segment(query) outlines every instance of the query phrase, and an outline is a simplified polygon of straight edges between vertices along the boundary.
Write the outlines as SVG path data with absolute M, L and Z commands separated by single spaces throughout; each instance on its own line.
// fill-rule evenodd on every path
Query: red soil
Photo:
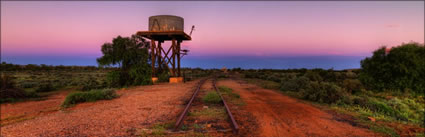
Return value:
M 184 106 L 183 103 L 190 98 L 194 87 L 197 81 L 194 81 L 182 84 L 164 84 L 148 86 L 143 86 L 117 91 L 121 96 L 115 99 L 80 104 L 68 109 L 62 110 L 57 110 L 66 95 L 56 95 L 45 101 L 32 101 L 13 104 L 2 104 L 2 118 L 12 117 L 22 115 L 33 115 L 34 117 L 28 120 L 21 120 L 1 127 L 1 136 L 68 136 L 134 136 L 138 130 L 149 126 L 158 122 L 173 119 L 181 112 Z M 51 108 L 55 111 L 45 115 L 37 115 L 36 112 L 42 111 Z
M 69 92 L 70 91 L 58 91 L 58 93 L 47 97 L 47 99 L 39 101 L 30 101 L 14 103 L 9 103 L 1 104 L 1 125 L 5 125 L 25 120 L 34 118 L 41 115 L 45 115 L 59 110 L 61 104 L 66 96 Z
M 246 104 L 239 108 L 249 112 L 254 116 L 258 124 L 258 130 L 254 131 L 251 131 L 253 136 L 284 136 L 289 137 L 316 136 L 357 136 L 361 137 L 370 136 L 380 136 L 364 128 L 353 126 L 350 124 L 337 119 L 333 115 L 307 104 L 299 102 L 299 101 L 274 91 L 260 88 L 254 85 L 239 83 L 234 80 L 224 80 L 218 82 L 218 85 L 223 85 L 234 89 L 234 92 L 239 93 Z M 244 123 L 244 121 L 236 121 L 240 123 Z
M 193 81 L 182 84 L 164 84 L 148 86 L 143 86 L 117 91 L 121 96 L 117 99 L 93 102 L 80 104 L 68 109 L 60 110 L 60 105 L 63 101 L 65 96 L 68 92 L 62 92 L 43 101 L 31 101 L 12 104 L 1 104 L 2 124 L 8 123 L 1 127 L 1 136 L 119 136 L 133 136 L 138 134 L 141 129 L 148 128 L 154 124 L 166 121 L 175 120 L 182 111 L 184 107 L 184 102 L 188 100 L 191 96 L 196 84 L 199 81 Z M 238 136 L 298 136 L 380 136 L 359 126 L 353 126 L 353 123 L 348 123 L 350 118 L 327 112 L 284 95 L 272 90 L 263 89 L 251 84 L 237 83 L 241 81 L 229 80 L 220 80 L 217 84 L 226 86 L 232 88 L 235 92 L 240 94 L 242 99 L 246 104 L 242 106 L 229 103 L 232 112 L 240 128 Z M 209 134 L 212 135 L 225 136 L 229 134 Z M 209 88 L 207 83 L 204 88 Z

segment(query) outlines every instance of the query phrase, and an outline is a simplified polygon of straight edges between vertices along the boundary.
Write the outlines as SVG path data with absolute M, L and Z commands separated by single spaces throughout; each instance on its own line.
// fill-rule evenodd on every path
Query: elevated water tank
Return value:
M 149 31 L 184 31 L 184 20 L 182 17 L 170 15 L 156 15 L 158 16 L 153 16 L 149 17 Z

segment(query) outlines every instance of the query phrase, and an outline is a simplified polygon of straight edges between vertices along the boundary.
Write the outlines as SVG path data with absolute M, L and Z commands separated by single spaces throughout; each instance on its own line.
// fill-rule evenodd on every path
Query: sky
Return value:
M 184 67 L 219 68 L 223 66 L 253 68 L 338 68 L 342 69 L 360 67 L 360 60 L 371 55 L 374 50 L 384 45 L 391 47 L 412 41 L 424 43 L 424 1 L 380 1 L 376 2 L 368 1 L 314 1 L 270 1 L 266 2 L 252 1 L 164 1 L 160 2 L 146 1 L 30 1 L 1 1 L 1 53 L 2 61 L 19 64 L 80 65 L 96 65 L 96 58 L 102 56 L 100 48 L 103 43 L 109 42 L 118 35 L 129 36 L 139 31 L 148 31 L 148 16 L 167 14 L 180 16 L 184 18 L 185 32 L 189 33 L 192 25 L 196 25 L 192 37 L 192 41 L 186 41 L 182 43 L 184 49 L 189 49 L 190 53 L 181 60 Z

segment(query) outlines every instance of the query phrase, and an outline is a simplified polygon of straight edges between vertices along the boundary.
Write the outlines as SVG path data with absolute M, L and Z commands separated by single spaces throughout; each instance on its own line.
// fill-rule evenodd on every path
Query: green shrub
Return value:
M 108 87 L 120 87 L 124 85 L 122 81 L 124 80 L 121 80 L 123 76 L 122 75 L 121 71 L 119 71 L 115 70 L 115 71 L 108 72 L 106 76 L 106 80 Z
M 84 83 L 81 89 L 83 91 L 88 91 L 90 90 L 103 88 L 102 85 L 99 84 L 95 79 L 91 78 L 89 78 L 89 80 L 85 82 Z
M 247 78 L 257 78 L 258 75 L 254 74 L 256 73 L 250 72 L 246 72 L 245 74 L 244 72 L 244 77 Z
M 153 83 L 151 77 L 151 71 L 152 71 L 149 65 L 150 64 L 144 63 L 139 63 L 130 68 L 129 75 L 131 80 L 128 81 L 132 81 L 131 84 L 132 85 L 149 85 Z
M 366 107 L 372 110 L 372 111 L 379 112 L 380 112 L 387 115 L 394 115 L 395 113 L 393 109 L 384 102 L 374 98 L 369 98 L 368 100 L 368 104 L 366 104 Z
M 37 96 L 32 93 L 26 92 L 23 90 L 19 88 L 17 88 L 13 79 L 15 78 L 7 75 L 3 75 L 3 73 L 0 77 L 0 93 L 1 97 L 0 99 L 0 103 L 8 102 L 12 102 L 18 99 L 30 97 L 34 97 Z
M 281 78 L 281 82 L 283 82 L 291 80 L 296 78 L 296 73 L 283 73 L 280 78 Z
M 360 80 L 369 88 L 374 89 L 381 91 L 385 89 L 402 90 L 408 88 L 413 90 L 414 92 L 421 93 L 425 90 L 425 48 L 423 44 L 415 43 L 409 43 L 405 44 L 403 43 L 402 45 L 395 47 L 394 46 L 388 54 L 385 47 L 380 48 L 374 51 L 372 57 L 368 57 L 361 61 L 361 65 L 362 69 L 359 75 Z
M 41 84 L 37 87 L 35 91 L 38 92 L 47 92 L 55 90 L 55 89 L 52 85 L 51 83 L 45 83 Z
M 366 106 L 368 102 L 368 97 L 362 96 L 352 96 L 352 101 L 354 105 L 362 106 Z
M 229 76 L 225 74 L 222 74 L 217 77 L 219 78 L 229 78 Z
M 219 95 L 214 91 L 210 91 L 204 96 L 203 96 L 202 100 L 204 103 L 213 104 L 217 104 L 221 102 L 221 99 Z
M 397 112 L 395 116 L 399 119 L 409 121 L 416 123 L 420 123 L 424 121 L 424 109 L 425 105 L 421 103 L 415 101 L 415 100 L 407 98 L 401 99 L 394 97 L 388 101 L 388 105 L 390 106 Z
M 169 76 L 168 72 L 165 71 L 161 73 L 158 75 L 158 82 L 168 82 L 169 80 L 170 74 Z
M 308 70 L 310 71 L 308 71 L 303 75 L 306 77 L 310 80 L 313 81 L 322 81 L 323 79 L 319 74 L 319 73 L 312 71 Z
M 38 83 L 36 82 L 29 82 L 25 81 L 26 82 L 22 82 L 20 85 L 21 88 L 33 88 L 33 87 L 37 86 Z
M 351 71 L 349 71 L 345 73 L 345 77 L 349 79 L 353 79 L 357 78 L 357 74 Z
M 232 92 L 228 95 L 232 98 L 240 98 L 240 95 L 236 93 Z
M 344 98 L 345 95 L 346 97 L 347 92 L 342 88 L 332 83 L 325 82 L 321 82 L 313 81 L 314 82 L 309 82 L 309 84 L 305 85 L 305 87 L 300 91 L 304 93 L 304 98 L 309 100 L 321 103 L 326 103 L 330 104 L 335 103 L 340 100 Z
M 219 91 L 224 95 L 227 95 L 232 98 L 240 98 L 240 95 L 231 91 L 233 91 L 233 89 L 223 86 L 219 86 L 221 87 L 218 87 Z
M 301 77 L 297 77 L 297 78 L 286 81 L 282 81 L 282 83 L 280 89 L 282 91 L 298 91 L 302 89 L 304 85 L 305 86 L 306 85 L 310 82 L 309 78 L 302 76 Z
M 223 86 L 219 86 L 218 89 L 219 91 L 226 94 L 226 93 L 230 93 L 234 90 L 233 89 Z
M 362 83 L 357 79 L 345 79 L 342 83 L 342 87 L 343 87 L 349 91 L 347 92 L 353 93 L 360 92 L 363 87 Z
M 115 91 L 116 90 L 110 89 L 103 89 L 101 90 L 93 90 L 86 92 L 76 92 L 68 94 L 65 100 L 62 104 L 63 107 L 68 107 L 75 104 L 86 102 L 92 102 L 98 100 L 109 100 L 118 97 L 118 96 Z
M 268 75 L 267 73 L 265 80 L 271 80 L 269 81 L 279 82 L 280 84 L 281 80 L 281 75 L 278 73 L 269 73 Z
M 17 84 L 13 81 L 15 78 L 16 77 L 12 77 L 8 75 L 6 75 L 2 73 L 0 79 L 0 89 L 9 89 L 17 87 L 14 85 Z

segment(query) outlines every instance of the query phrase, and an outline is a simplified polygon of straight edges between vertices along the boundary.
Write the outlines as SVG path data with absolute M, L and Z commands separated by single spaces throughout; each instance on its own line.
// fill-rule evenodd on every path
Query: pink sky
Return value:
M 185 17 L 185 32 L 189 32 L 192 25 L 196 25 L 196 29 L 193 33 L 192 41 L 183 43 L 187 49 L 191 50 L 190 54 L 195 56 L 210 55 L 249 55 L 253 56 L 300 55 L 329 55 L 368 56 L 374 50 L 383 45 L 395 46 L 405 42 L 413 41 L 424 43 L 424 1 L 399 2 L 395 1 L 375 2 L 360 1 L 354 2 L 337 2 L 333 1 L 323 2 L 304 1 L 300 2 L 278 1 L 270 2 L 248 2 L 244 1 L 222 2 L 203 1 L 185 2 L 162 2 L 128 1 L 123 2 L 113 1 L 61 1 L 57 2 L 49 1 L 29 1 L 25 2 L 1 1 L 1 40 L 2 56 L 55 55 L 80 56 L 101 56 L 100 46 L 118 35 L 129 36 L 140 30 L 147 30 L 149 16 L 163 14 L 170 14 Z

